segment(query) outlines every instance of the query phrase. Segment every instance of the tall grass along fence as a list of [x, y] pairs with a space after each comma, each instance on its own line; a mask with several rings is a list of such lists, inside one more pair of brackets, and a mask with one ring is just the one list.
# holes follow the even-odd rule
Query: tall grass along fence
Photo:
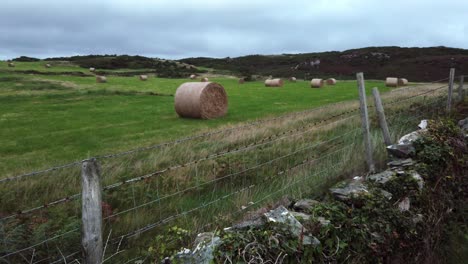
[[295, 199], [305, 195], [319, 195], [338, 179], [361, 173], [371, 172], [383, 166], [386, 157], [385, 146], [415, 128], [420, 119], [428, 119], [451, 112], [454, 100], [464, 100], [463, 75], [458, 88], [454, 88], [455, 72], [451, 71], [447, 79], [395, 89], [380, 96], [376, 87], [373, 92], [374, 100], [366, 100], [363, 74], [357, 75], [360, 100], [343, 102], [210, 132], [156, 145], [88, 159], [20, 175], [8, 175], [0, 179], [2, 198], [0, 202], [0, 263], [143, 263], [170, 253], [170, 249], [186, 245], [192, 236], [199, 232], [225, 227], [237, 221], [244, 220], [282, 201], [285, 196]]

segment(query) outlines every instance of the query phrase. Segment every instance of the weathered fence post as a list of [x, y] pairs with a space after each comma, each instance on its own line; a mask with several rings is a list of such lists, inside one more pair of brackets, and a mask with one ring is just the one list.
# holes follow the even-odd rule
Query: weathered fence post
[[82, 183], [82, 244], [84, 263], [91, 264], [102, 263], [103, 246], [102, 229], [101, 189], [100, 180], [100, 169], [96, 159], [83, 160], [81, 173]]
[[447, 107], [447, 112], [450, 112], [452, 107], [452, 104], [453, 88], [454, 81], [455, 69], [453, 68], [450, 69], [449, 80], [448, 94]]
[[458, 91], [458, 97], [459, 101], [464, 101], [464, 91], [463, 87], [464, 83], [464, 75], [461, 75], [460, 77]]
[[370, 135], [370, 128], [368, 116], [366, 97], [365, 88], [364, 78], [363, 73], [357, 73], [358, 88], [359, 92], [360, 105], [362, 125], [364, 137], [364, 141], [366, 153], [366, 159], [369, 170], [371, 173], [375, 172], [375, 167], [373, 159], [372, 147]]
[[388, 127], [385, 115], [384, 110], [380, 96], [380, 95], [379, 91], [377, 87], [374, 87], [372, 91], [373, 93], [374, 100], [377, 114], [378, 114], [379, 123], [382, 131], [385, 144], [387, 146], [392, 144]]

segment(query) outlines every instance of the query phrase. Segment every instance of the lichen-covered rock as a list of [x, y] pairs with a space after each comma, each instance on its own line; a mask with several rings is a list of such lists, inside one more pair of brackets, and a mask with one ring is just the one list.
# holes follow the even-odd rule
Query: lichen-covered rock
[[468, 132], [468, 116], [467, 118], [461, 120], [460, 119], [458, 123], [459, 127], [463, 130], [461, 131]]
[[311, 199], [303, 199], [296, 202], [293, 207], [296, 210], [305, 211], [309, 211], [314, 208], [313, 207], [319, 203], [318, 201]]
[[420, 129], [422, 130], [415, 131], [405, 135], [399, 139], [398, 143], [393, 145], [387, 146], [387, 152], [393, 156], [394, 156], [398, 158], [407, 158], [414, 154], [415, 150], [415, 149], [413, 145], [414, 141], [415, 141], [420, 138], [422, 134], [427, 132], [427, 129]]
[[307, 230], [303, 226], [284, 206], [281, 206], [269, 212], [264, 214], [268, 222], [279, 223], [286, 224], [290, 232], [296, 236], [301, 239], [302, 237], [302, 245], [319, 245], [320, 241], [316, 238], [310, 235], [307, 235]]
[[413, 166], [416, 163], [410, 158], [406, 158], [408, 159], [396, 159], [392, 161], [387, 163], [388, 166], [392, 168], [407, 167]]
[[221, 238], [217, 236], [211, 232], [206, 233], [202, 233], [197, 236], [197, 242], [195, 248], [192, 250], [188, 249], [184, 249], [179, 252], [174, 256], [174, 260], [178, 263], [183, 264], [191, 264], [195, 263], [200, 264], [210, 264], [215, 259], [213, 254], [214, 250], [217, 246], [221, 244]]
[[420, 174], [415, 171], [412, 171], [410, 175], [410, 177], [411, 177], [417, 182], [419, 190], [422, 190], [424, 187], [424, 181]]
[[224, 228], [225, 231], [230, 231], [246, 229], [257, 227], [264, 225], [266, 222], [264, 218], [260, 217], [257, 217], [259, 218], [243, 221], [232, 226], [233, 227]]
[[331, 222], [331, 221], [326, 219], [323, 217], [317, 217], [317, 219], [321, 225], [322, 226], [328, 226]]
[[408, 144], [412, 143], [421, 137], [422, 134], [427, 132], [427, 130], [426, 129], [422, 129], [420, 130], [414, 131], [410, 133], [405, 135], [399, 139], [398, 144]]
[[300, 221], [303, 220], [303, 221], [307, 221], [311, 219], [311, 215], [306, 214], [301, 212], [290, 212], [294, 217]]
[[398, 207], [401, 212], [408, 211], [410, 208], [410, 199], [407, 197], [406, 197], [398, 203]]
[[412, 143], [408, 143], [404, 144], [394, 144], [386, 147], [388, 153], [393, 156], [399, 158], [407, 158], [414, 154], [415, 150], [415, 149]]
[[330, 191], [335, 198], [341, 201], [348, 202], [346, 201], [351, 201], [352, 199], [369, 193], [368, 190], [367, 186], [360, 180], [354, 180], [346, 184], [342, 182], [338, 184], [334, 187], [329, 189], [331, 190]]
[[393, 177], [395, 176], [395, 172], [393, 171], [387, 170], [380, 173], [374, 174], [369, 176], [368, 179], [377, 183], [384, 184], [388, 181]]

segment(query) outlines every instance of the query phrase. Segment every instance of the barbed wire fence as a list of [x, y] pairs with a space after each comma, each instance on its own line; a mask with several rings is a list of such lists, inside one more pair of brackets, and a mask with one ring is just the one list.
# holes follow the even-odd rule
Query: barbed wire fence
[[[119, 257], [128, 261], [146, 260], [150, 257], [144, 249], [153, 242], [156, 233], [164, 233], [164, 227], [173, 226], [190, 227], [194, 234], [217, 225], [226, 224], [244, 217], [248, 211], [279, 199], [285, 194], [299, 197], [305, 193], [312, 193], [337, 177], [355, 171], [346, 164], [364, 164], [366, 159], [354, 153], [364, 153], [357, 101], [346, 104], [341, 103], [249, 123], [245, 125], [201, 134], [148, 147], [95, 157], [100, 162], [102, 186], [103, 236], [107, 238], [102, 261], [115, 263]], [[5, 177], [0, 180], [3, 190], [14, 190], [3, 196], [0, 226], [1, 242], [0, 261], [6, 263], [80, 263], [83, 253], [79, 248], [81, 236], [81, 167], [83, 160], [38, 171]], [[382, 96], [391, 130], [397, 135], [401, 135], [401, 128], [409, 129], [419, 117], [430, 118], [441, 114], [447, 98], [446, 85], [420, 90], [428, 84], [397, 89]], [[371, 120], [376, 118], [375, 112], [369, 111]], [[32, 234], [27, 231], [36, 228], [42, 229]], [[15, 206], [15, 201], [21, 201], [21, 207]], [[25, 206], [23, 201], [29, 201], [32, 206]], [[367, 108], [371, 110], [374, 106], [371, 102]], [[406, 111], [411, 111], [409, 115], [401, 115]], [[209, 141], [218, 143], [210, 146]], [[374, 141], [381, 141], [378, 136]], [[446, 79], [433, 82], [439, 83]]]

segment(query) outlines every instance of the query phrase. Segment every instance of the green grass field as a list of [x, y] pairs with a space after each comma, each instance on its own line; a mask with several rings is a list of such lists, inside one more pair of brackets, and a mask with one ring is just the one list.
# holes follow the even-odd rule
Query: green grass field
[[[12, 174], [96, 155], [120, 151], [165, 141], [226, 125], [231, 125], [256, 119], [270, 117], [289, 112], [313, 108], [330, 103], [348, 100], [357, 98], [356, 81], [342, 81], [335, 86], [313, 89], [309, 87], [308, 82], [300, 81], [294, 83], [288, 82], [281, 88], [265, 88], [262, 81], [250, 82], [240, 85], [235, 78], [217, 78], [209, 80], [222, 84], [226, 89], [229, 99], [229, 110], [225, 117], [214, 120], [180, 119], [174, 111], [173, 96], [153, 96], [144, 93], [151, 92], [173, 95], [180, 84], [190, 80], [184, 79], [167, 79], [151, 77], [148, 81], [142, 82], [136, 77], [108, 77], [108, 83], [97, 84], [94, 77], [80, 77], [61, 75], [53, 76], [0, 73], [0, 173], [5, 174]], [[19, 61], [14, 69], [35, 69], [45, 71], [72, 70], [86, 70], [75, 66], [44, 68], [43, 62], [25, 63]], [[366, 88], [378, 87], [382, 91], [387, 91], [382, 82], [369, 81]]]

